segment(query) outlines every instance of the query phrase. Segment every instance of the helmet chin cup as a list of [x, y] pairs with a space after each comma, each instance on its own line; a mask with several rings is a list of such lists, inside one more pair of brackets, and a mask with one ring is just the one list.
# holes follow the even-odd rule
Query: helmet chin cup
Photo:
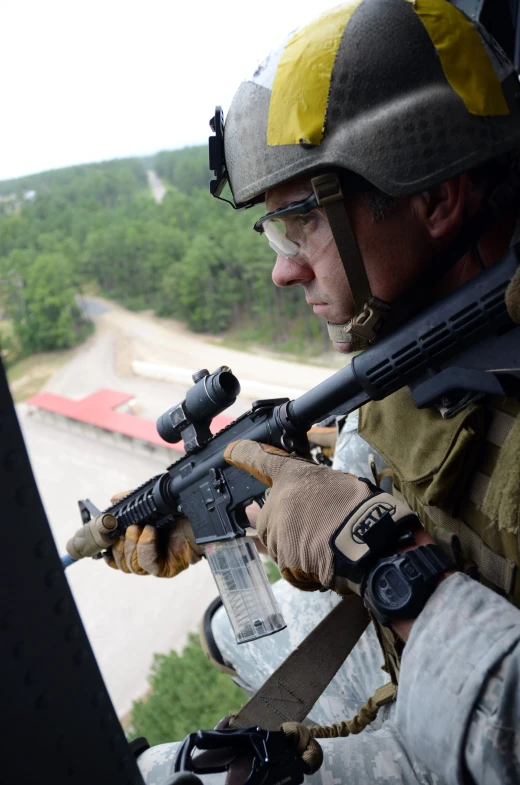
[[335, 324], [327, 321], [327, 328], [330, 339], [334, 342], [343, 343], [347, 343], [351, 345], [351, 351], [356, 351], [368, 348], [372, 342], [373, 343], [377, 336], [377, 332], [385, 316], [390, 309], [389, 305], [374, 297], [372, 297], [369, 302], [365, 304], [363, 311], [348, 322], [344, 324]]

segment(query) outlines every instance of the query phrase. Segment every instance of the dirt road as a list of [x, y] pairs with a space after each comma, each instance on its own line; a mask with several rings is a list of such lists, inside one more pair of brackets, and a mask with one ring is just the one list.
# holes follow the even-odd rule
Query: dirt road
[[[134, 313], [116, 304], [99, 298], [83, 298], [87, 309], [96, 323], [96, 333], [70, 363], [62, 367], [52, 378], [45, 389], [74, 398], [79, 398], [102, 387], [108, 387], [131, 393], [137, 398], [142, 416], [154, 419], [184, 396], [187, 388], [183, 385], [173, 385], [132, 376], [132, 360], [168, 365], [192, 371], [205, 367], [212, 370], [221, 365], [229, 365], [240, 380], [275, 384], [284, 394], [284, 388], [307, 390], [324, 380], [345, 363], [341, 356], [330, 356], [331, 366], [305, 365], [266, 355], [251, 354], [222, 346], [211, 337], [191, 333], [179, 322], [158, 318], [148, 313]], [[249, 407], [252, 399], [242, 395], [228, 411], [231, 416], [237, 416]]]
[[164, 198], [167, 192], [165, 187], [160, 179], [154, 170], [147, 170], [148, 183], [152, 191], [152, 193], [157, 204], [160, 204]]

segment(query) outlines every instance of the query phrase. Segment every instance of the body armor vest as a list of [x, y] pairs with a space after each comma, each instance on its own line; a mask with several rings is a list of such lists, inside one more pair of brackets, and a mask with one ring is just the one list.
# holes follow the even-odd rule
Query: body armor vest
[[[461, 569], [520, 606], [520, 399], [487, 399], [483, 405], [471, 405], [451, 419], [444, 420], [436, 408], [416, 410], [410, 391], [406, 388], [379, 402], [370, 402], [360, 410], [359, 434], [380, 454], [392, 471], [395, 496], [406, 500], [419, 517], [426, 530]], [[390, 629], [378, 628], [385, 655], [385, 665], [396, 682], [402, 645]]]

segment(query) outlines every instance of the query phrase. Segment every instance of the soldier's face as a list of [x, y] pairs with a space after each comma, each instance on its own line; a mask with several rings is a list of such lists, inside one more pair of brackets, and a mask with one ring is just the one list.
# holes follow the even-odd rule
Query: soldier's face
[[[380, 222], [375, 222], [364, 194], [353, 194], [346, 198], [347, 210], [365, 266], [373, 295], [386, 302], [391, 302], [408, 289], [430, 262], [432, 257], [432, 250], [406, 199], [399, 200], [391, 214]], [[299, 285], [303, 287], [306, 301], [316, 314], [327, 321], [340, 324], [345, 323], [355, 315], [352, 295], [339, 253], [331, 234], [331, 241], [322, 244], [318, 252], [308, 258], [303, 257], [287, 258], [278, 254], [272, 274], [273, 283], [281, 287]], [[277, 187], [266, 193], [266, 208], [268, 212], [306, 198], [312, 191], [310, 180], [300, 179]], [[351, 349], [349, 344], [334, 343], [334, 348], [341, 352], [347, 352]]]

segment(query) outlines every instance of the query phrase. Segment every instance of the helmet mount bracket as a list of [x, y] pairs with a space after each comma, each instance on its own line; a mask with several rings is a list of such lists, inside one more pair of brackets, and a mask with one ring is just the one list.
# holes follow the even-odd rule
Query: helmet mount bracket
[[227, 182], [227, 176], [225, 164], [224, 147], [224, 119], [222, 107], [218, 106], [215, 109], [215, 114], [209, 121], [210, 128], [214, 135], [209, 137], [209, 167], [214, 173], [215, 179], [210, 181], [210, 192], [214, 197], [219, 198], [221, 193]]
[[248, 204], [238, 208], [235, 202], [221, 196], [222, 191], [229, 183], [229, 179], [225, 161], [224, 130], [224, 114], [221, 106], [216, 106], [214, 115], [209, 122], [210, 129], [214, 135], [210, 136], [208, 140], [209, 152], [209, 168], [213, 171], [215, 179], [210, 180], [209, 186], [211, 195], [219, 200], [231, 205], [236, 210], [241, 210], [252, 205]]

